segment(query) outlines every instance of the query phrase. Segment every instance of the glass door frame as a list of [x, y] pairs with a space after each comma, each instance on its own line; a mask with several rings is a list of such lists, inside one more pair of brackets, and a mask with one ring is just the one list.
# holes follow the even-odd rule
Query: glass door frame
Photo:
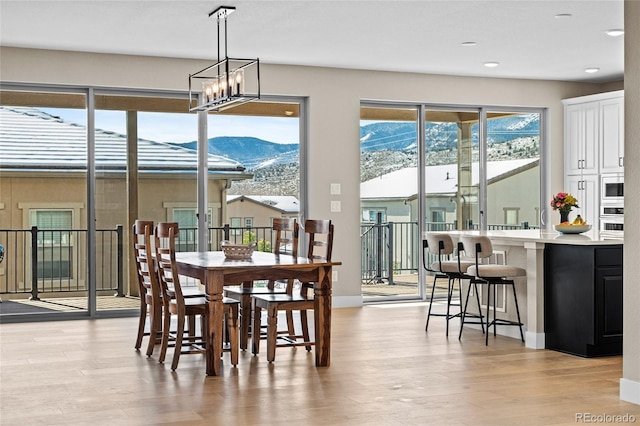
[[[360, 99], [360, 107], [371, 108], [408, 109], [415, 108], [417, 116], [418, 184], [418, 229], [421, 234], [426, 227], [426, 186], [425, 153], [426, 143], [425, 126], [426, 120], [425, 113], [429, 110], [456, 111], [478, 111], [479, 177], [479, 212], [487, 212], [487, 112], [536, 113], [540, 116], [539, 154], [540, 162], [540, 218], [541, 228], [546, 226], [544, 218], [548, 209], [546, 207], [550, 192], [548, 172], [548, 166], [549, 162], [547, 144], [548, 136], [548, 128], [546, 122], [548, 109], [543, 107], [529, 107], [481, 105], [447, 104]], [[419, 292], [418, 297], [423, 301], [427, 300], [426, 288], [425, 284], [427, 276], [424, 266], [422, 256], [419, 256], [418, 279]], [[377, 300], [365, 300], [364, 303], [371, 303], [397, 301], [415, 301], [415, 297], [409, 300], [405, 297], [396, 296]], [[486, 215], [480, 213], [480, 230], [486, 230], [488, 225]]]
[[[87, 153], [86, 186], [87, 255], [87, 310], [80, 312], [61, 312], [53, 314], [23, 315], [13, 318], [3, 318], [2, 322], [19, 322], [61, 320], [87, 318], [128, 317], [140, 315], [138, 309], [106, 310], [97, 311], [97, 280], [96, 243], [97, 239], [96, 228], [96, 175], [95, 152], [96, 148], [95, 133], [95, 120], [96, 96], [109, 95], [176, 98], [188, 100], [189, 96], [187, 91], [173, 90], [131, 89], [115, 87], [6, 82], [0, 81], [2, 91], [14, 91], [28, 93], [48, 92], [53, 93], [83, 95], [85, 99], [85, 109], [87, 116], [86, 135]], [[308, 209], [308, 133], [308, 98], [300, 96], [263, 95], [259, 101], [270, 102], [295, 103], [299, 104], [299, 126], [300, 220], [304, 222]], [[198, 192], [203, 192], [206, 196], [207, 172], [207, 132], [206, 113], [199, 113], [198, 133]], [[207, 235], [206, 213], [203, 220], [198, 223], [200, 235]], [[207, 209], [207, 204], [198, 196], [198, 210]], [[203, 157], [204, 161], [199, 160]]]

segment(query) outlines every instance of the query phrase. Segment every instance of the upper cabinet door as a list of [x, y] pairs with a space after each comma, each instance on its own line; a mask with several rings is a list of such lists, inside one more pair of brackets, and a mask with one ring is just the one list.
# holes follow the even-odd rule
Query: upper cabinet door
[[622, 173], [624, 170], [624, 98], [621, 97], [600, 102], [601, 120], [601, 142], [600, 173]]
[[565, 108], [565, 175], [581, 175], [582, 171], [583, 143], [583, 138], [584, 130], [583, 126], [584, 120], [584, 111], [582, 103], [577, 105], [570, 105]]
[[598, 102], [589, 103], [568, 105], [565, 110], [565, 174], [569, 175], [590, 174], [598, 174], [598, 165], [599, 113]]
[[599, 107], [598, 103], [589, 103], [584, 105], [584, 142], [583, 161], [582, 174], [598, 174], [599, 131]]

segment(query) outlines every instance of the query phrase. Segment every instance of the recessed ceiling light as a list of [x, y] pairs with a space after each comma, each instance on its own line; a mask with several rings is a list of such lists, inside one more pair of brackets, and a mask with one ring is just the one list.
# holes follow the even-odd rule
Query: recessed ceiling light
[[616, 37], [620, 36], [624, 34], [624, 30], [622, 29], [611, 29], [604, 32], [608, 35], [612, 37]]
[[584, 71], [587, 73], [596, 73], [601, 69], [597, 68], [586, 68]]
[[477, 45], [477, 42], [471, 41], [467, 41], [460, 44], [463, 46], [473, 46]]
[[572, 17], [572, 14], [566, 13], [561, 13], [563, 14], [559, 14], [555, 15], [556, 20], [557, 19], [561, 19], [568, 18]]
[[485, 62], [484, 65], [486, 67], [493, 68], [498, 66], [499, 64], [499, 62]]

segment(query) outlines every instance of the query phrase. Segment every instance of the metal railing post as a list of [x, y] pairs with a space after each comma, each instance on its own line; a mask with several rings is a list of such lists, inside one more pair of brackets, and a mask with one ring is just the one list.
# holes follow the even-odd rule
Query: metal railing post
[[123, 240], [123, 225], [116, 225], [117, 241], [117, 280], [117, 293], [114, 295], [117, 297], [124, 297], [124, 278], [123, 280], [124, 273], [123, 268], [124, 264], [123, 259], [124, 259]]
[[388, 268], [389, 274], [388, 285], [395, 285], [393, 278], [394, 271], [393, 267], [394, 259], [394, 231], [393, 222], [388, 222], [388, 247], [389, 245], [388, 254]]
[[38, 245], [37, 234], [38, 230], [37, 226], [32, 226], [31, 231], [31, 273], [32, 277], [31, 282], [31, 295], [30, 300], [40, 300], [38, 296]]
[[376, 273], [377, 283], [383, 283], [382, 277], [383, 249], [383, 240], [382, 217], [382, 213], [377, 213], [376, 224], [377, 237], [376, 244], [377, 245], [376, 250], [377, 257], [376, 260]]
[[223, 240], [230, 240], [230, 225], [228, 224], [224, 224], [223, 227], [223, 233], [224, 237]]

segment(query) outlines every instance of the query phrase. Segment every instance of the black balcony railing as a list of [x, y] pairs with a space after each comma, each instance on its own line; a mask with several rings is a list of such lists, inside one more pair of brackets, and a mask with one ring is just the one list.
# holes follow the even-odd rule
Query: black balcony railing
[[[393, 285], [395, 275], [411, 273], [417, 274], [420, 264], [421, 249], [422, 245], [417, 222], [382, 222], [380, 217], [377, 223], [361, 223], [361, 276], [362, 284], [385, 283]], [[452, 231], [457, 229], [456, 223], [438, 222], [426, 222], [426, 232], [443, 232]], [[520, 225], [507, 225], [497, 224], [488, 226], [488, 230], [530, 229], [528, 223], [524, 222]], [[468, 229], [479, 229], [479, 227], [470, 223]], [[432, 261], [436, 259], [428, 259]]]
[[[25, 230], [0, 230], [0, 242], [5, 248], [5, 260], [0, 266], [0, 294], [24, 293], [36, 299], [43, 293], [83, 292], [88, 290], [88, 281], [86, 252], [87, 230], [70, 229], [60, 230], [47, 230], [35, 227]], [[420, 235], [417, 222], [382, 222], [361, 224], [361, 278], [363, 284], [380, 283], [394, 284], [394, 275], [419, 272], [421, 252]], [[123, 230], [121, 225], [113, 229], [99, 229], [96, 233], [96, 249], [97, 259], [96, 290], [101, 291], [113, 291], [120, 296], [125, 295], [124, 270]], [[250, 227], [236, 228], [225, 225], [208, 229], [207, 250], [220, 250], [220, 241], [227, 240], [237, 244], [253, 242], [257, 243], [257, 250], [270, 252], [276, 235], [271, 227]], [[197, 251], [197, 228], [181, 228], [176, 244], [177, 251]], [[448, 231], [456, 229], [455, 223], [427, 222], [427, 231]], [[491, 225], [488, 229], [527, 229], [527, 223], [520, 225]]]
[[[52, 230], [34, 228], [22, 230], [0, 230], [0, 242], [5, 248], [5, 256], [0, 275], [0, 293], [7, 294], [28, 293], [32, 299], [38, 300], [41, 293], [54, 293], [83, 292], [88, 290], [86, 253], [87, 243], [87, 230], [77, 229], [60, 229]], [[113, 229], [96, 229], [96, 266], [97, 270], [96, 287], [98, 291], [106, 290], [115, 291], [118, 296], [124, 295], [123, 276], [123, 230], [121, 225]]]
[[[59, 229], [53, 230], [33, 228], [23, 230], [0, 230], [0, 242], [5, 248], [5, 258], [0, 268], [0, 294], [30, 294], [30, 298], [37, 300], [42, 293], [88, 292], [87, 254], [87, 229]], [[113, 229], [97, 229], [96, 234], [96, 290], [101, 291], [113, 291], [119, 296], [124, 296], [124, 272], [123, 229], [121, 225]], [[220, 250], [220, 241], [227, 240], [237, 244], [255, 242], [259, 251], [272, 251], [275, 234], [271, 227], [232, 228], [228, 225], [218, 228], [208, 228], [208, 250]], [[176, 250], [181, 251], [197, 251], [197, 228], [181, 228], [176, 243]]]

